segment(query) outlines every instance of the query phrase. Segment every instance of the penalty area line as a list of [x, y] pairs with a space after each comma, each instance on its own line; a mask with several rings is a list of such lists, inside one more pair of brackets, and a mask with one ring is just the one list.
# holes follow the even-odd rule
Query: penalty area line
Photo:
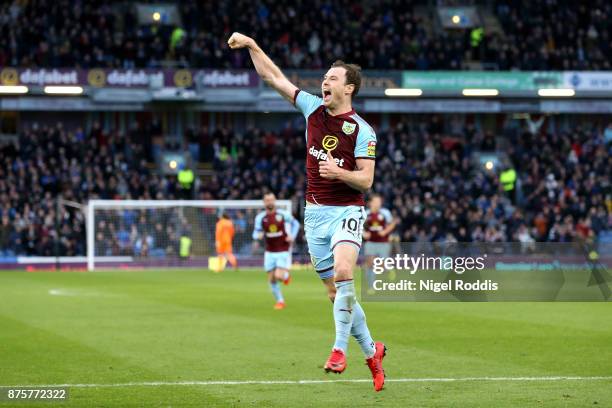
[[[224, 385], [301, 385], [320, 384], [343, 383], [370, 383], [373, 379], [333, 379], [331, 380], [260, 380], [190, 381], [179, 381], [175, 382], [169, 381], [136, 382], [91, 384], [83, 383], [47, 384], [36, 384], [3, 386], [1, 387], [30, 388], [36, 387], [45, 388], [62, 387], [85, 388], [124, 387], [176, 386], [201, 386]], [[550, 381], [612, 381], [612, 376], [542, 376], [540, 377], [471, 377], [449, 378], [386, 378], [385, 383], [416, 383], [439, 382], [527, 382]]]

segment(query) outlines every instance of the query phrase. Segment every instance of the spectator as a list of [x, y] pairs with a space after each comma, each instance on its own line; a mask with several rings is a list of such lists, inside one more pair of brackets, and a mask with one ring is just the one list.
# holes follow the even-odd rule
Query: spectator
[[359, 4], [344, 0], [332, 2], [248, 1], [204, 1], [188, 0], [176, 2], [182, 23], [181, 27], [138, 25], [134, 5], [114, 0], [104, 2], [84, 0], [74, 4], [70, 1], [31, 0], [7, 2], [0, 5], [0, 31], [7, 45], [0, 50], [0, 66], [43, 67], [159, 68], [164, 65], [200, 68], [252, 68], [242, 53], [230, 53], [225, 43], [231, 30], [242, 31], [257, 39], [260, 44], [281, 67], [299, 69], [320, 69], [338, 58], [349, 60], [367, 69], [467, 70], [475, 61], [488, 69], [511, 70], [611, 70], [610, 49], [612, 7], [603, 0], [596, 0], [588, 4], [567, 4], [554, 0], [543, 2], [499, 0], [494, 3], [496, 14], [504, 33], [489, 33], [481, 28], [474, 30], [474, 44], [469, 32], [426, 30], [427, 21], [420, 17], [433, 13], [433, 9], [419, 15], [417, 8], [423, 2], [400, 0], [370, 2]]

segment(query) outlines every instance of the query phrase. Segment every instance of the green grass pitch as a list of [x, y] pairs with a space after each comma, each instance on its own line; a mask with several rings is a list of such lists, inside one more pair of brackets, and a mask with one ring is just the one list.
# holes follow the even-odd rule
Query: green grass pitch
[[[143, 406], [203, 406], [354, 407], [358, 406], [435, 407], [574, 407], [612, 407], [612, 303], [364, 303], [371, 332], [390, 347], [385, 363], [388, 380], [403, 380], [387, 383], [385, 391], [375, 394], [358, 345], [351, 339], [347, 370], [340, 376], [325, 374], [322, 369], [334, 336], [331, 306], [314, 272], [295, 270], [292, 285], [283, 288], [288, 308], [276, 312], [262, 270], [226, 271], [217, 275], [208, 271], [185, 270], [181, 271], [59, 272], [52, 273], [0, 272], [0, 385], [113, 384], [122, 386], [70, 387], [69, 401], [45, 406]], [[366, 382], [260, 383], [301, 380], [358, 380]], [[210, 384], [209, 381], [255, 381], [251, 384]], [[550, 379], [557, 376], [575, 376], [581, 379]], [[191, 386], [176, 383], [194, 381], [203, 382]], [[457, 381], [433, 381], [440, 378], [465, 379]], [[15, 406], [42, 406], [20, 402]], [[529, 381], [517, 377], [538, 377]], [[0, 408], [11, 404], [0, 401]], [[160, 382], [155, 386], [141, 383]]]

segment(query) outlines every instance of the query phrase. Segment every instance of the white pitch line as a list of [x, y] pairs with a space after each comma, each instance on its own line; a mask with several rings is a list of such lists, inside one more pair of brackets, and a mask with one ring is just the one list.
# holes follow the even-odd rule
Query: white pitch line
[[[83, 388], [157, 386], [200, 386], [223, 385], [301, 385], [335, 383], [370, 383], [372, 379], [334, 379], [332, 380], [262, 380], [193, 381], [165, 382], [161, 381], [151, 382], [134, 382], [107, 384], [88, 384], [82, 383], [68, 384], [45, 384], [11, 385], [7, 387], [24, 388], [29, 388], [38, 387], [42, 388], [63, 387]], [[538, 381], [612, 381], [612, 376], [593, 376], [589, 377], [577, 376], [549, 376], [547, 377], [473, 377], [451, 378], [390, 378], [386, 379], [386, 383], [411, 383], [434, 382], [471, 382], [488, 381], [492, 382], [497, 381], [505, 382]]]
[[76, 289], [49, 289], [48, 294], [54, 296], [77, 297], [119, 297], [122, 295], [118, 294], [108, 293], [92, 291], [84, 291]]

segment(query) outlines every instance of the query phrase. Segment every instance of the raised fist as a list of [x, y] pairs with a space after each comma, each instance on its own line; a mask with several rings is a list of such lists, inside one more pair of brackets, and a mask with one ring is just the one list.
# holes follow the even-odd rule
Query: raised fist
[[228, 41], [228, 44], [231, 49], [238, 49], [248, 47], [253, 43], [253, 39], [240, 33], [236, 32], [234, 32], [231, 36]]

